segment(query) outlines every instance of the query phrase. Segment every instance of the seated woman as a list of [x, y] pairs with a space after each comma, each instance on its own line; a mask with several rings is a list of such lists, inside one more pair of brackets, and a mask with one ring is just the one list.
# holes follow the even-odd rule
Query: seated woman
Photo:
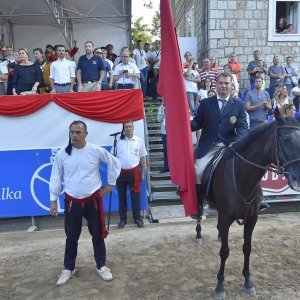
[[13, 86], [13, 95], [18, 95], [24, 92], [28, 92], [37, 93], [38, 91], [38, 87], [43, 81], [43, 74], [38, 64], [34, 63], [29, 60], [29, 52], [26, 48], [21, 48], [18, 52], [21, 62], [15, 66], [13, 78], [12, 82]]
[[295, 116], [296, 109], [294, 105], [295, 104], [284, 104], [282, 108], [282, 113], [283, 117], [285, 117], [294, 118]]
[[276, 107], [276, 106], [278, 107], [282, 115], [283, 113], [283, 106], [286, 104], [293, 104], [293, 102], [291, 98], [288, 95], [286, 86], [278, 86], [275, 91], [274, 96], [275, 97], [271, 100], [273, 111]]
[[282, 17], [279, 20], [279, 21], [276, 27], [276, 33], [282, 33], [280, 34], [284, 33], [284, 32], [287, 28], [287, 24], [288, 26], [286, 18]]

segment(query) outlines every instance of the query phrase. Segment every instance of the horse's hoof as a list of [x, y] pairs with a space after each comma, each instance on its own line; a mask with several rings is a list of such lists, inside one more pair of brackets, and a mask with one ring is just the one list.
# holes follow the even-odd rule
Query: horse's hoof
[[221, 292], [215, 292], [215, 296], [214, 299], [217, 300], [225, 300], [226, 296], [226, 295], [225, 291]]
[[196, 244], [200, 246], [203, 244], [203, 239], [201, 238], [196, 238]]
[[254, 287], [250, 288], [244, 288], [244, 295], [250, 297], [252, 297], [256, 296], [256, 291]]

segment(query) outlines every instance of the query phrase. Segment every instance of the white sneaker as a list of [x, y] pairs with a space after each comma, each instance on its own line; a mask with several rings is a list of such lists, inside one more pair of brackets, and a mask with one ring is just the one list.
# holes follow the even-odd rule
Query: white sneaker
[[64, 284], [74, 275], [77, 270], [75, 269], [72, 271], [64, 269], [60, 275], [57, 282], [56, 281], [56, 285], [58, 285], [59, 286]]
[[101, 268], [101, 269], [96, 268], [96, 270], [99, 275], [103, 280], [107, 281], [111, 281], [113, 279], [112, 274], [109, 268], [105, 266], [104, 266], [102, 267]]

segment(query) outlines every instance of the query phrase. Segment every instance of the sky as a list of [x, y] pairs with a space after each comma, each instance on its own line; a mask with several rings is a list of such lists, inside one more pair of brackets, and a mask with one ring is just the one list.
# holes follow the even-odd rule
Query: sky
[[154, 11], [159, 9], [159, 0], [152, 0], [153, 2], [153, 9], [151, 10], [148, 9], [143, 6], [144, 2], [143, 0], [132, 0], [132, 20], [134, 21], [138, 18], [142, 16], [143, 16], [144, 23], [151, 25], [154, 14]]

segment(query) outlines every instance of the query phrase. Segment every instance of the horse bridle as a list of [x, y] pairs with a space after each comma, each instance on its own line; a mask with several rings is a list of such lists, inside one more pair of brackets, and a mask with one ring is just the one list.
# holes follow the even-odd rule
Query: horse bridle
[[[276, 142], [274, 145], [272, 157], [275, 164], [275, 166], [272, 166], [268, 165], [265, 167], [256, 163], [250, 161], [237, 152], [231, 147], [228, 148], [235, 154], [235, 155], [248, 164], [264, 170], [266, 171], [270, 171], [277, 174], [282, 175], [288, 174], [288, 172], [284, 170], [287, 166], [293, 163], [298, 162], [300, 161], [300, 158], [295, 159], [288, 161], [286, 161], [282, 148], [282, 147], [279, 141], [278, 134], [279, 129], [289, 129], [300, 130], [300, 128], [296, 126], [287, 125], [284, 125], [276, 127], [275, 133], [275, 137], [274, 137]], [[284, 164], [280, 165], [280, 163], [280, 156]]]
[[[296, 126], [284, 125], [276, 127], [275, 133], [275, 140], [272, 157], [276, 165], [274, 167], [269, 165], [265, 167], [261, 165], [252, 162], [245, 158], [231, 147], [229, 148], [235, 155], [248, 164], [264, 170], [265, 172], [268, 171], [275, 172], [273, 173], [284, 175], [289, 173], [285, 171], [285, 167], [293, 163], [300, 161], [300, 158], [295, 159], [288, 161], [286, 161], [281, 145], [279, 141], [278, 134], [279, 129], [289, 129], [300, 130], [300, 128]], [[256, 198], [256, 191], [254, 188], [252, 195], [250, 195], [250, 200], [245, 198], [239, 193], [236, 182], [235, 174], [234, 157], [232, 161], [233, 175], [233, 181], [235, 190], [240, 199], [242, 200], [246, 208], [245, 215], [242, 221], [240, 221], [237, 218], [236, 221], [239, 225], [244, 225], [248, 218], [250, 211], [250, 207], [253, 202]], [[279, 158], [280, 154], [283, 161], [283, 165], [281, 167]]]

